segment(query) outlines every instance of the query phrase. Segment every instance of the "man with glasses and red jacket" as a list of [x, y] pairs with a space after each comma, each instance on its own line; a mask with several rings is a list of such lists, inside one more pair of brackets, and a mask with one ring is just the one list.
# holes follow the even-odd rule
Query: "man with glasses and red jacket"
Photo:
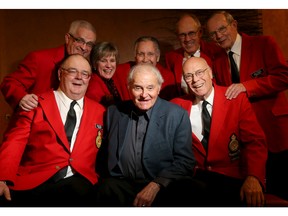
[[92, 24], [84, 20], [76, 20], [71, 23], [68, 33], [65, 34], [65, 45], [55, 48], [36, 51], [29, 53], [19, 65], [17, 70], [7, 75], [3, 80], [0, 86], [1, 91], [6, 101], [13, 109], [20, 108], [26, 111], [33, 109], [38, 106], [38, 99], [37, 94], [44, 92], [52, 88], [54, 89], [58, 87], [59, 83], [57, 75], [58, 64], [63, 60], [65, 56], [73, 54], [79, 54], [89, 59], [92, 48], [96, 41], [96, 31]]
[[[225, 94], [226, 98], [232, 100], [237, 97], [242, 92], [246, 93], [251, 103], [258, 120], [266, 135], [269, 153], [267, 163], [267, 192], [276, 194], [288, 200], [287, 170], [288, 156], [288, 141], [287, 137], [288, 125], [288, 66], [285, 58], [280, 48], [272, 36], [252, 36], [242, 33], [238, 33], [237, 26], [238, 24], [231, 14], [225, 11], [218, 11], [211, 15], [207, 22], [207, 27], [208, 33], [213, 40], [223, 48], [227, 53], [214, 60], [214, 79], [218, 85], [229, 86]], [[230, 72], [230, 64], [235, 62], [237, 71], [239, 77], [238, 81], [232, 81], [232, 76]], [[227, 54], [232, 51], [232, 60]]]

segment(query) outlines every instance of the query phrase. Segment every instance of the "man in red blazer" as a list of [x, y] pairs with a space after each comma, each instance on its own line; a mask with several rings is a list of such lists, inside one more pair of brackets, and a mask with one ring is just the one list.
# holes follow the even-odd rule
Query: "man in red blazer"
[[177, 84], [177, 97], [187, 93], [187, 87], [184, 80], [182, 78], [182, 66], [185, 61], [192, 56], [197, 57], [201, 57], [205, 58], [209, 65], [212, 67], [212, 63], [215, 57], [219, 52], [223, 52], [220, 46], [216, 45], [213, 43], [204, 41], [202, 38], [202, 31], [201, 24], [198, 18], [193, 14], [183, 14], [179, 19], [176, 25], [176, 29], [177, 37], [179, 41], [181, 48], [176, 49], [169, 52], [165, 54], [166, 66], [167, 68], [172, 71], [174, 79]]
[[65, 56], [72, 54], [80, 54], [89, 59], [90, 52], [96, 40], [96, 30], [89, 22], [82, 20], [76, 20], [71, 23], [68, 33], [65, 34], [65, 45], [55, 48], [36, 51], [29, 53], [19, 65], [17, 70], [7, 75], [3, 80], [0, 86], [3, 96], [10, 106], [14, 109], [19, 106], [24, 110], [28, 111], [38, 106], [38, 99], [37, 94], [45, 92], [52, 88], [56, 90], [59, 84], [57, 74], [57, 67], [60, 61], [64, 59]]
[[228, 99], [236, 98], [240, 92], [245, 92], [252, 104], [253, 108], [258, 120], [266, 135], [269, 154], [267, 164], [267, 191], [271, 193], [275, 193], [283, 198], [288, 199], [288, 174], [286, 176], [288, 160], [288, 141], [287, 137], [288, 125], [288, 65], [281, 50], [272, 37], [268, 36], [249, 36], [243, 33], [239, 34], [237, 30], [237, 21], [228, 13], [223, 10], [212, 15], [207, 22], [207, 28], [211, 38], [226, 50], [226, 52], [232, 51], [234, 60], [238, 68], [240, 80], [240, 83], [232, 83], [231, 79], [229, 61], [226, 54], [218, 58], [214, 61], [214, 74], [216, 83], [220, 85], [229, 86], [225, 94]]
[[[207, 205], [212, 206], [234, 206], [243, 205], [243, 201], [249, 206], [264, 206], [264, 201], [263, 188], [265, 188], [265, 167], [267, 156], [267, 149], [265, 136], [257, 120], [250, 103], [245, 94], [240, 94], [236, 99], [230, 100], [226, 99], [224, 94], [227, 88], [213, 85], [212, 76], [212, 70], [203, 58], [197, 58], [193, 57], [186, 61], [183, 66], [183, 76], [189, 88], [189, 94], [172, 100], [172, 101], [187, 110], [190, 116], [192, 128], [192, 145], [197, 164], [195, 178], [202, 181], [207, 184]], [[204, 100], [208, 102], [207, 108], [211, 119], [211, 124], [208, 142], [208, 147], [205, 149], [202, 143], [204, 138], [203, 131], [204, 126], [201, 119], [202, 109], [202, 104]]]
[[[88, 86], [91, 74], [91, 68], [88, 60], [78, 54], [74, 54], [67, 57], [63, 62], [58, 70], [58, 77], [60, 81], [59, 89], [53, 91], [49, 91], [38, 95], [39, 106], [29, 112], [21, 110], [15, 114], [15, 119], [12, 119], [11, 125], [4, 136], [4, 140], [0, 149], [0, 195], [4, 195], [0, 199], [7, 198], [12, 206], [79, 206], [88, 205], [89, 195], [93, 189], [93, 185], [98, 182], [98, 175], [95, 171], [96, 157], [102, 140], [103, 128], [103, 119], [104, 107], [98, 103], [84, 96]], [[69, 142], [65, 132], [64, 125], [70, 105], [73, 100], [77, 102], [74, 106], [76, 114], [76, 125], [72, 135], [71, 141]], [[63, 177], [58, 175], [63, 172]]]
[[177, 96], [177, 90], [173, 73], [169, 70], [164, 67], [159, 63], [160, 57], [160, 48], [159, 41], [155, 37], [149, 36], [143, 36], [138, 38], [135, 42], [134, 46], [135, 54], [135, 61], [131, 61], [118, 65], [114, 76], [114, 80], [117, 81], [119, 88], [119, 92], [123, 100], [127, 100], [131, 99], [129, 93], [127, 86], [127, 77], [129, 72], [131, 68], [137, 64], [142, 63], [148, 63], [153, 65], [157, 67], [161, 74], [164, 80], [161, 89], [159, 96], [164, 99], [169, 100]]

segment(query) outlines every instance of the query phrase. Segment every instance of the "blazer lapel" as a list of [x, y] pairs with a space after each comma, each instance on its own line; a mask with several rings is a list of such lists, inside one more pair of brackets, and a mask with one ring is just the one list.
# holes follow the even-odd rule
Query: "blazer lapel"
[[123, 108], [125, 111], [124, 113], [120, 112], [120, 115], [123, 115], [119, 118], [118, 127], [118, 135], [119, 133], [118, 140], [118, 154], [120, 155], [123, 145], [124, 142], [126, 137], [127, 129], [129, 123], [129, 119], [131, 114], [133, 105], [131, 105], [132, 101], [127, 104], [128, 103], [125, 103], [125, 107]]
[[[96, 133], [97, 122], [92, 122], [93, 118], [89, 115], [90, 113], [94, 112], [93, 107], [94, 109], [93, 105], [89, 105], [89, 102], [91, 101], [85, 100], [85, 96], [84, 99], [84, 100], [83, 113], [81, 119], [81, 121], [79, 127], [73, 149], [73, 151], [77, 151], [78, 146], [79, 147], [81, 148], [81, 141], [86, 140], [85, 135], [86, 137], [87, 132], [91, 133], [91, 125], [95, 124], [94, 125], [95, 129], [95, 135]], [[98, 127], [101, 126], [101, 127], [104, 125], [98, 125]], [[95, 140], [95, 146], [96, 144], [96, 139]], [[80, 142], [79, 144], [77, 143]], [[96, 137], [96, 135], [94, 136]]]
[[[211, 126], [210, 134], [209, 139], [209, 145], [217, 142], [218, 136], [221, 136], [220, 131], [223, 126], [224, 122], [224, 119], [226, 119], [226, 116], [228, 112], [226, 110], [229, 108], [225, 105], [227, 101], [227, 100], [224, 95], [226, 93], [224, 92], [217, 92], [220, 90], [215, 84], [214, 86], [215, 92], [214, 97], [213, 106]], [[211, 147], [208, 148], [211, 149]]]
[[40, 97], [44, 100], [39, 101], [40, 104], [47, 119], [47, 120], [51, 126], [51, 127], [62, 142], [65, 147], [66, 147], [68, 151], [70, 151], [69, 144], [66, 135], [65, 131], [64, 126], [62, 123], [61, 117], [59, 113], [58, 107], [56, 103], [55, 98], [53, 91], [50, 91], [49, 94], [48, 94], [41, 96]]
[[[241, 72], [244, 72], [245, 75], [246, 73], [248, 68], [246, 68], [250, 65], [247, 63], [251, 61], [250, 55], [251, 57], [251, 50], [254, 50], [250, 47], [252, 46], [251, 41], [247, 38], [248, 36], [244, 34], [242, 34], [242, 43], [241, 56], [240, 69], [240, 77], [242, 73]], [[245, 49], [242, 48], [245, 47]]]
[[199, 153], [205, 157], [206, 157], [207, 152], [206, 151], [203, 146], [201, 142], [193, 132], [192, 134], [193, 146], [197, 149]]
[[148, 149], [153, 142], [154, 139], [157, 138], [158, 133], [160, 129], [159, 128], [162, 123], [162, 119], [166, 114], [166, 113], [162, 111], [161, 106], [162, 102], [160, 98], [158, 98], [154, 106], [152, 111], [147, 129], [146, 135], [144, 143], [144, 149]]
[[118, 131], [119, 129], [118, 133], [119, 131], [119, 149], [123, 149], [122, 148], [126, 135], [126, 133], [127, 129], [126, 131], [129, 121], [129, 117], [130, 116], [127, 115], [123, 116], [123, 118], [120, 118], [118, 125], [119, 123]]

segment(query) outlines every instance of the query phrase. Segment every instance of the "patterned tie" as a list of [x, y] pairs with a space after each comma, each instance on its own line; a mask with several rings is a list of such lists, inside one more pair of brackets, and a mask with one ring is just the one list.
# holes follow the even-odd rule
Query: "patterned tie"
[[229, 56], [230, 64], [231, 72], [232, 82], [234, 83], [238, 83], [240, 82], [239, 73], [237, 66], [234, 60], [233, 55], [234, 53], [231, 51], [229, 51]]
[[204, 100], [202, 104], [202, 113], [203, 129], [203, 138], [201, 142], [206, 151], [207, 151], [208, 146], [208, 142], [210, 131], [211, 121], [211, 117], [208, 111], [206, 106], [208, 103], [208, 102]]
[[75, 100], [73, 100], [70, 105], [70, 108], [67, 114], [66, 122], [65, 123], [65, 127], [64, 125], [65, 129], [66, 135], [69, 142], [70, 145], [71, 143], [71, 141], [74, 129], [75, 129], [76, 121], [76, 113], [74, 109], [74, 105], [77, 103]]

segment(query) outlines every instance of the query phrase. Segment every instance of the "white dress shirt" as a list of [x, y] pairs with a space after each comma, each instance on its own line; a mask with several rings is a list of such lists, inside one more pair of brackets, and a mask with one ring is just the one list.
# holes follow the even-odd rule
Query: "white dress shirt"
[[[202, 111], [202, 105], [203, 101], [200, 101], [198, 104], [192, 105], [190, 113], [190, 120], [192, 128], [193, 133], [195, 134], [197, 138], [201, 141], [203, 137], [203, 124], [201, 115]], [[206, 100], [209, 104], [208, 103], [206, 107], [211, 117], [212, 116], [212, 112], [214, 96], [214, 88], [213, 88], [211, 93], [207, 99]]]
[[[63, 128], [64, 126], [66, 121], [68, 110], [69, 112], [71, 102], [74, 101], [69, 98], [59, 89], [56, 91], [54, 91], [55, 98], [57, 103], [61, 118], [63, 123]], [[83, 98], [79, 99], [81, 100], [77, 100], [77, 102], [74, 107], [74, 109], [76, 113], [76, 125], [71, 139], [70, 150], [72, 153], [74, 145], [81, 120], [82, 115], [83, 111]], [[67, 174], [65, 177], [65, 178], [73, 175], [73, 172], [70, 166], [68, 166]]]

